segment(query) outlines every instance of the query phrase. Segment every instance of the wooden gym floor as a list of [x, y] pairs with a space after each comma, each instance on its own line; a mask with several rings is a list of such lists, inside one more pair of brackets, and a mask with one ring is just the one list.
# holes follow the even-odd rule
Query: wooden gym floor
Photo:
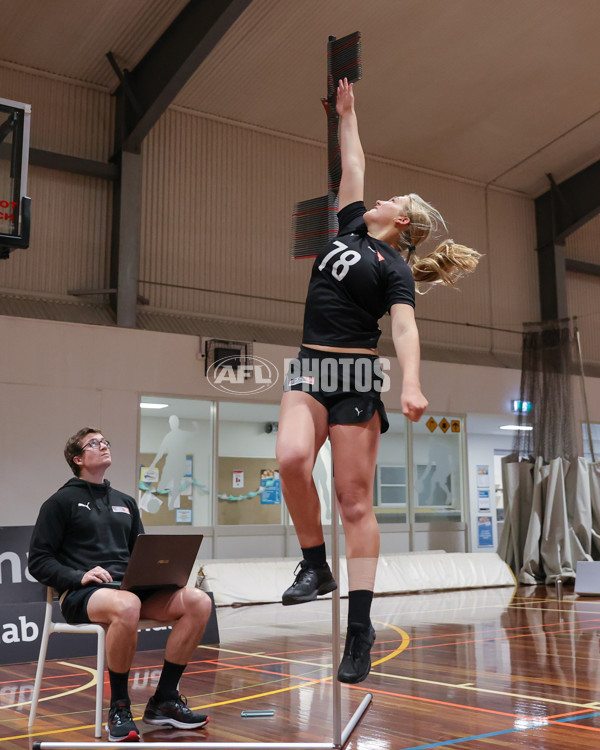
[[[556, 601], [554, 588], [542, 586], [447, 592], [376, 598], [372, 612], [377, 631], [372, 674], [358, 686], [342, 686], [342, 728], [368, 691], [374, 698], [346, 747], [350, 750], [423, 750], [443, 746], [464, 750], [517, 746], [553, 750], [597, 748], [600, 738], [600, 663], [599, 658], [600, 598], [578, 598], [566, 587], [562, 601]], [[328, 742], [332, 740], [331, 709], [330, 602], [322, 601], [293, 607], [274, 605], [218, 609], [221, 647], [200, 647], [182, 679], [181, 688], [190, 706], [210, 713], [211, 721], [205, 730], [184, 732], [153, 728], [138, 722], [145, 742], [205, 741], [218, 742]], [[29, 733], [27, 723], [35, 663], [0, 667], [0, 747], [4, 750], [29, 749], [34, 741], [93, 742], [95, 659], [48, 661], [35, 728]], [[159, 673], [163, 654], [154, 651], [137, 654], [131, 674], [131, 693], [134, 717], [141, 716]], [[273, 717], [241, 718], [242, 709], [274, 710]], [[348, 601], [342, 600], [343, 620]]]

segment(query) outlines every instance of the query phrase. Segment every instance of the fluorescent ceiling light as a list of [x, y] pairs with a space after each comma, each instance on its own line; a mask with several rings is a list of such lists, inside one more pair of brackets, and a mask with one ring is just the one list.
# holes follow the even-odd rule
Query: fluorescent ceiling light
[[503, 425], [499, 427], [501, 430], [520, 431], [530, 431], [534, 428], [532, 426], [524, 425]]
[[155, 403], [141, 402], [140, 404], [140, 408], [145, 409], [160, 409], [167, 408], [169, 404]]

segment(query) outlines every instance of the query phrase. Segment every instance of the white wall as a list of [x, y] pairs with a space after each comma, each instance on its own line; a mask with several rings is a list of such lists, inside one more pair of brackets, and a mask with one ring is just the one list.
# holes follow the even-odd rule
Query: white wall
[[[62, 454], [65, 439], [85, 424], [101, 428], [112, 440], [114, 458], [108, 477], [117, 488], [135, 496], [138, 480], [139, 396], [145, 394], [211, 399], [220, 396], [204, 378], [204, 362], [198, 358], [199, 344], [197, 337], [0, 316], [0, 340], [3, 355], [0, 359], [0, 449], [3, 496], [0, 513], [0, 525], [33, 524], [41, 503], [71, 476]], [[508, 414], [510, 400], [518, 391], [520, 372], [506, 369], [424, 362], [422, 366], [423, 389], [430, 401], [430, 412], [446, 414]], [[284, 357], [294, 356], [291, 348], [255, 345], [255, 353], [276, 363], [282, 369]], [[391, 370], [392, 389], [384, 397], [389, 411], [401, 411], [398, 369], [394, 363]], [[592, 420], [600, 422], [600, 379], [589, 379], [587, 386]], [[281, 392], [281, 383], [259, 395], [262, 401], [277, 405]], [[274, 435], [253, 435], [259, 452], [272, 450]], [[488, 461], [470, 452], [469, 467]], [[228, 450], [236, 448], [234, 429]], [[474, 484], [470, 467], [470, 487]]]
[[[322, 194], [326, 159], [326, 146], [171, 106], [145, 139], [142, 151], [144, 167], [139, 292], [150, 300], [149, 312], [166, 312], [299, 328], [311, 262], [289, 260], [290, 222], [295, 202]], [[423, 341], [433, 347], [499, 353], [520, 351], [519, 336], [464, 325], [466, 321], [519, 331], [522, 321], [538, 318], [534, 201], [520, 194], [408, 166], [368, 155], [367, 203], [405, 189], [418, 192], [442, 211], [454, 239], [479, 249], [484, 255], [476, 274], [461, 283], [462, 293], [439, 289], [417, 300]], [[108, 288], [112, 185], [110, 181], [30, 167], [30, 188], [34, 216], [30, 249], [13, 253], [0, 278], [0, 296], [40, 299], [59, 306], [63, 316], [82, 321], [86, 303], [106, 308], [106, 297], [74, 298], [68, 290]], [[32, 104], [32, 147], [106, 162], [111, 152], [114, 101], [107, 91], [76, 82], [0, 65], [0, 81], [5, 96]]]

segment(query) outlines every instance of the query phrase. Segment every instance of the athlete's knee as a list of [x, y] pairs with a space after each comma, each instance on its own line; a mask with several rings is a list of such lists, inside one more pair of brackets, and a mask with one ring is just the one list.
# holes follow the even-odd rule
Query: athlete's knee
[[351, 487], [343, 490], [336, 490], [341, 514], [344, 521], [350, 524], [358, 524], [369, 518], [373, 515], [373, 505], [372, 494], [364, 489]]
[[283, 481], [290, 479], [304, 478], [311, 481], [314, 462], [312, 452], [299, 445], [289, 444], [280, 444], [277, 449], [276, 454], [280, 475]]

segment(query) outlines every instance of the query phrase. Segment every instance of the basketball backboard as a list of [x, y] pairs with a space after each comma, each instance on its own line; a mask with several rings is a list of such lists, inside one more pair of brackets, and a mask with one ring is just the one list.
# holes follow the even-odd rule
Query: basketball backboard
[[27, 182], [29, 155], [29, 142], [31, 105], [0, 98], [0, 258], [8, 258], [12, 249], [28, 247], [30, 227], [30, 200], [27, 196]]

